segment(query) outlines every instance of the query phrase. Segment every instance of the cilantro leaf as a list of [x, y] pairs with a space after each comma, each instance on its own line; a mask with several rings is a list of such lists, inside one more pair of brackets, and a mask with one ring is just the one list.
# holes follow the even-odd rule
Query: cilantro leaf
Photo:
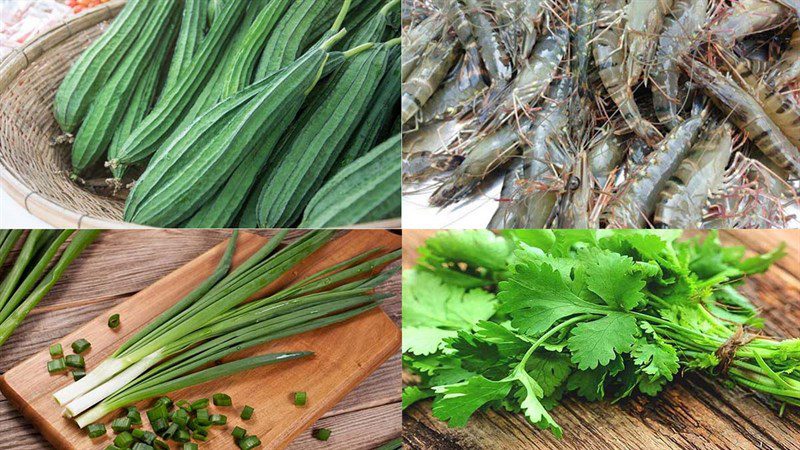
[[661, 377], [669, 381], [673, 380], [673, 375], [677, 373], [679, 369], [679, 363], [677, 353], [674, 347], [664, 343], [650, 343], [644, 342], [636, 345], [631, 353], [634, 358], [634, 362], [641, 367], [642, 372], [649, 375], [653, 378]]
[[527, 373], [523, 364], [518, 364], [512, 372], [511, 377], [523, 385], [525, 395], [518, 398], [521, 407], [527, 419], [541, 428], [551, 430], [556, 437], [562, 437], [563, 433], [562, 429], [549, 414], [540, 401], [544, 394], [540, 385]]
[[508, 395], [512, 386], [512, 382], [504, 380], [493, 381], [481, 376], [475, 376], [463, 383], [452, 385], [434, 387], [435, 392], [441, 395], [440, 399], [435, 400], [432, 408], [434, 416], [454, 427], [462, 427], [466, 425], [470, 416], [487, 403], [500, 400]]
[[509, 313], [512, 317], [512, 326], [527, 334], [536, 334], [543, 333], [561, 319], [577, 314], [591, 312], [604, 313], [608, 310], [600, 305], [586, 302], [574, 294], [566, 284], [560, 274], [548, 264], [544, 263], [538, 265], [531, 263], [517, 266], [514, 274], [506, 281], [500, 283], [500, 291], [497, 295], [501, 305], [499, 311], [503, 313]]
[[404, 410], [415, 403], [424, 399], [430, 398], [435, 396], [434, 390], [428, 389], [421, 389], [417, 386], [406, 386], [402, 392], [402, 409]]
[[642, 290], [646, 285], [642, 272], [638, 271], [632, 258], [605, 250], [593, 249], [583, 249], [579, 254], [585, 271], [586, 285], [588, 289], [598, 295], [609, 306], [630, 311], [645, 299]]
[[573, 328], [567, 345], [572, 354], [572, 361], [578, 365], [579, 369], [583, 370], [595, 368], [599, 365], [606, 365], [618, 354], [629, 352], [635, 343], [639, 330], [635, 318], [627, 314], [612, 312], [604, 317], [588, 322], [582, 322]]
[[418, 263], [420, 269], [436, 274], [442, 279], [451, 284], [467, 288], [481, 287], [494, 284], [505, 276], [507, 268], [507, 259], [511, 256], [512, 248], [510, 242], [488, 230], [460, 230], [440, 232], [427, 240], [425, 246], [419, 248], [420, 257]]
[[403, 352], [410, 352], [419, 355], [427, 355], [435, 353], [439, 350], [446, 338], [457, 336], [457, 331], [431, 327], [415, 326], [403, 327], [402, 334], [402, 346]]

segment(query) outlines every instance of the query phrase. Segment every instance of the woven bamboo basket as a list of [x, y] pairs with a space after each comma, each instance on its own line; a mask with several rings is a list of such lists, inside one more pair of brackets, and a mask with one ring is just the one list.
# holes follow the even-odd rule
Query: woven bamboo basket
[[[106, 30], [110, 20], [116, 16], [125, 4], [125, 0], [113, 0], [69, 19], [13, 52], [0, 62], [0, 182], [13, 199], [36, 217], [57, 228], [140, 228], [141, 226], [122, 221], [124, 200], [91, 192], [69, 178], [70, 158], [68, 147], [51, 145], [52, 138], [61, 134], [53, 114], [53, 101], [57, 90], [71, 65], [90, 43]], [[400, 219], [367, 224], [360, 224], [358, 228], [400, 228]]]

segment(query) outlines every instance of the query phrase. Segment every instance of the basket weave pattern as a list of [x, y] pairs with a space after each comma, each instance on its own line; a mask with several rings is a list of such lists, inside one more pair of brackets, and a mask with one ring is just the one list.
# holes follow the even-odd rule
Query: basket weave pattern
[[96, 221], [121, 221], [124, 202], [120, 199], [96, 195], [69, 179], [70, 161], [70, 145], [52, 146], [51, 139], [62, 134], [53, 116], [53, 102], [56, 91], [73, 62], [108, 26], [108, 19], [116, 14], [125, 2], [117, 1], [76, 17], [49, 31], [0, 62], [0, 163], [3, 167], [6, 187], [17, 191], [18, 197], [24, 197], [24, 206], [30, 210], [29, 200], [39, 195], [45, 204], [51, 204], [45, 220], [51, 223], [71, 223], [78, 227], [87, 216]]

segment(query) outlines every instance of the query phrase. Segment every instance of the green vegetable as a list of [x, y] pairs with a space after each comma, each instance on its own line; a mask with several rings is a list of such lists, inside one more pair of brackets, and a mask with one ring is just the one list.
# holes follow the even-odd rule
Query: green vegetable
[[153, 408], [147, 411], [147, 415], [148, 419], [152, 424], [155, 420], [168, 418], [169, 413], [166, 407], [163, 403], [157, 403]]
[[179, 430], [179, 425], [175, 423], [173, 423], [160, 435], [166, 440], [174, 439], [173, 438]]
[[211, 424], [215, 426], [225, 425], [227, 422], [227, 416], [220, 414], [212, 414], [210, 418]]
[[230, 396], [226, 394], [222, 393], [218, 393], [213, 395], [213, 404], [217, 406], [230, 406], [232, 405], [232, 401]]
[[306, 207], [303, 220], [300, 226], [304, 228], [320, 228], [344, 226], [399, 216], [401, 195], [400, 188], [400, 162], [401, 140], [400, 135], [396, 135], [369, 152], [346, 167], [323, 185], [311, 199]]
[[141, 415], [134, 405], [126, 408], [126, 415], [131, 421], [131, 425], [140, 425], [143, 423], [142, 420]]
[[93, 439], [102, 436], [106, 435], [106, 427], [102, 424], [95, 423], [87, 426], [87, 430], [89, 437]]
[[47, 368], [48, 372], [52, 374], [55, 373], [62, 372], [66, 370], [66, 364], [64, 358], [61, 358], [53, 360], [47, 362]]
[[170, 448], [168, 444], [167, 444], [163, 441], [162, 440], [156, 439], [153, 444], [156, 449], [161, 450], [169, 450]]
[[236, 426], [232, 431], [232, 435], [236, 441], [242, 438], [246, 435], [246, 430], [240, 427]]
[[122, 448], [130, 448], [134, 442], [133, 436], [129, 432], [125, 431], [116, 436], [113, 442], [117, 447]]
[[251, 407], [246, 405], [242, 410], [240, 417], [245, 420], [249, 420], [252, 416], [254, 412], [254, 408]]
[[198, 450], [198, 445], [194, 443], [188, 443], [188, 442], [183, 444], [183, 450]]
[[75, 341], [70, 345], [74, 353], [79, 354], [83, 353], [91, 347], [91, 343], [82, 338]]
[[211, 424], [210, 416], [208, 410], [204, 408], [196, 411], [196, 420], [198, 424], [202, 426], [206, 426]]
[[120, 433], [124, 431], [131, 431], [131, 420], [127, 417], [122, 417], [113, 420], [111, 424], [112, 429], [117, 433]]
[[[781, 404], [800, 405], [800, 339], [777, 340], [760, 334], [743, 338], [743, 325], [758, 326], [757, 309], [742, 296], [732, 296], [730, 290], [746, 276], [762, 272], [783, 254], [783, 249], [745, 260], [740, 248], [722, 246], [713, 232], [703, 240], [679, 240], [681, 231], [513, 230], [501, 236], [475, 231], [442, 233], [429, 240], [421, 251], [422, 265], [404, 273], [403, 334], [404, 367], [421, 378], [421, 383], [403, 390], [403, 407], [433, 396], [433, 415], [455, 427], [464, 426], [477, 410], [487, 405], [521, 413], [533, 424], [561, 437], [562, 429], [549, 413], [564, 395], [572, 394], [590, 401], [619, 400], [637, 393], [655, 396], [680, 372], [703, 371], [717, 378], [725, 369], [728, 380], [772, 397]], [[485, 288], [464, 288], [479, 278]], [[484, 274], [470, 273], [470, 267], [484, 267]], [[728, 350], [735, 340], [737, 349]]]
[[82, 368], [78, 368], [73, 370], [72, 370], [71, 374], [72, 374], [74, 382], [75, 381], [77, 381], [84, 377], [86, 374], [85, 370]]
[[172, 439], [177, 442], [180, 443], [184, 443], [189, 441], [191, 437], [191, 436], [188, 431], [181, 429], [180, 428]]
[[182, 409], [178, 409], [173, 413], [171, 418], [173, 422], [182, 426], [186, 426], [188, 423], [190, 418], [189, 414], [186, 410]]
[[141, 442], [152, 446], [156, 440], [157, 436], [152, 432], [140, 429], [135, 429], [131, 431], [132, 436]]
[[52, 358], [59, 358], [63, 356], [63, 352], [62, 345], [59, 343], [55, 343], [57, 344], [52, 344], [49, 348], [49, 353]]
[[151, 161], [126, 200], [125, 220], [144, 224], [166, 226], [178, 224], [191, 216], [210, 195], [220, 187], [227, 177], [246, 156], [255, 143], [268, 146], [278, 141], [282, 130], [288, 128], [308, 91], [316, 82], [326, 56], [326, 49], [342, 36], [337, 36], [316, 50], [307, 54], [295, 63], [217, 105], [193, 123], [191, 131], [173, 139]]
[[92, 165], [104, 158], [115, 133], [115, 125], [121, 121], [128, 108], [136, 86], [149, 65], [156, 46], [171, 41], [170, 17], [177, 11], [178, 2], [165, 2], [161, 1], [151, 6], [147, 13], [148, 19], [142, 28], [135, 44], [116, 68], [111, 76], [102, 86], [87, 113], [76, 135], [72, 148], [72, 164], [74, 173], [82, 174]]
[[78, 368], [82, 369], [85, 368], [85, 362], [83, 356], [79, 355], [67, 355], [65, 360], [68, 367]]
[[261, 445], [261, 441], [255, 436], [246, 436], [238, 441], [238, 445], [240, 449], [245, 450], [249, 450], [257, 447]]
[[3, 230], [3, 235], [1, 240], [0, 238], [0, 267], [4, 264], [10, 252], [12, 251], [16, 244], [22, 236], [24, 230], [19, 229], [15, 230]]
[[297, 406], [302, 406], [306, 405], [307, 401], [307, 396], [306, 392], [302, 391], [294, 393], [294, 404]]
[[323, 441], [327, 441], [331, 435], [331, 431], [329, 429], [323, 428], [319, 428], [321, 429], [316, 429], [312, 432], [312, 436], [318, 440]]
[[74, 133], [84, 118], [90, 106], [102, 88], [111, 77], [115, 69], [126, 56], [129, 48], [138, 41], [136, 37], [149, 20], [149, 11], [155, 7], [156, 0], [134, 0], [128, 2], [106, 31], [84, 51], [72, 66], [56, 92], [54, 104], [54, 115], [62, 130], [68, 133]]
[[173, 401], [168, 397], [164, 396], [159, 398], [154, 402], [153, 407], [158, 407], [162, 404], [167, 412], [168, 411], [172, 408], [173, 404]]
[[153, 446], [147, 444], [142, 442], [137, 442], [133, 445], [132, 450], [154, 450]]
[[289, 226], [301, 216], [303, 207], [322, 183], [367, 109], [385, 68], [389, 49], [393, 44], [381, 44], [354, 57], [313, 94], [317, 100], [307, 107], [298, 119], [296, 129], [290, 131], [290, 136], [281, 150], [281, 158], [270, 181], [260, 195], [258, 209], [259, 224], [264, 227]]
[[119, 327], [120, 323], [120, 318], [119, 314], [114, 314], [109, 317], [108, 322], [108, 327], [112, 329], [115, 329]]
[[235, 33], [247, 6], [247, 2], [226, 2], [224, 8], [219, 12], [192, 59], [180, 81], [164, 92], [153, 111], [145, 118], [122, 145], [115, 159], [109, 161], [109, 166], [114, 169], [122, 165], [128, 165], [142, 161], [151, 155], [160, 147], [173, 131], [193, 99], [204, 83], [224, 49], [226, 41]]
[[205, 408], [209, 405], [209, 399], [207, 398], [202, 398], [191, 403], [190, 408], [194, 411]]
[[120, 448], [112, 444], [110, 444], [104, 448], [106, 449], [104, 450], [121, 450]]
[[208, 4], [208, 0], [185, 0], [183, 8], [180, 30], [173, 50], [170, 64], [164, 87], [165, 92], [169, 90], [184, 76], [191, 65], [194, 55], [199, 48], [204, 37], [204, 32], [206, 25]]

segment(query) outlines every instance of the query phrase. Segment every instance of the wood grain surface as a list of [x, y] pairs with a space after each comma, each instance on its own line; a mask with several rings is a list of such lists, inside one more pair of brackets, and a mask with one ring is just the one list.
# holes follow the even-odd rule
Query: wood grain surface
[[[230, 231], [208, 230], [145, 230], [141, 231], [107, 231], [76, 260], [56, 287], [29, 317], [0, 351], [0, 369], [7, 370], [114, 306], [119, 306], [124, 300], [223, 241], [230, 235]], [[318, 420], [320, 425], [332, 429], [334, 433], [325, 448], [372, 448], [400, 435], [400, 413], [399, 404], [400, 382], [399, 355], [395, 355]], [[47, 442], [9, 403], [7, 399], [0, 397], [0, 436], [0, 448], [48, 448]], [[382, 307], [397, 325], [400, 311], [400, 276], [394, 276], [378, 290], [394, 294]], [[290, 449], [319, 448], [319, 442], [310, 437], [310, 432], [304, 431], [295, 439]], [[371, 242], [370, 232], [358, 231], [360, 241]], [[375, 235], [375, 244], [386, 242], [384, 230], [382, 239]], [[290, 238], [295, 238], [303, 232], [291, 232]], [[324, 249], [331, 256], [336, 249]], [[258, 231], [263, 235], [271, 235], [269, 231]], [[49, 388], [42, 386], [43, 391], [48, 392]], [[105, 316], [96, 319], [104, 322]]]
[[[800, 410], [788, 407], [782, 419], [765, 399], [741, 388], [729, 389], [722, 385], [725, 380], [714, 380], [707, 376], [692, 374], [679, 378], [656, 399], [640, 395], [616, 405], [567, 399], [551, 413], [564, 429], [564, 438], [559, 440], [527, 423], [521, 415], [490, 411], [476, 413], [464, 429], [451, 428], [431, 415], [429, 401], [421, 402], [407, 409], [403, 416], [403, 432], [406, 449], [538, 449], [578, 450], [757, 449], [800, 449]], [[752, 277], [743, 288], [743, 292], [759, 306], [766, 321], [765, 331], [769, 334], [784, 337], [800, 337], [800, 230], [750, 230], [720, 232], [725, 243], [745, 246], [749, 253], [770, 251], [783, 241], [787, 244], [787, 256], [764, 274]], [[404, 267], [411, 267], [417, 256], [416, 248], [435, 232], [405, 230], [404, 235]]]

